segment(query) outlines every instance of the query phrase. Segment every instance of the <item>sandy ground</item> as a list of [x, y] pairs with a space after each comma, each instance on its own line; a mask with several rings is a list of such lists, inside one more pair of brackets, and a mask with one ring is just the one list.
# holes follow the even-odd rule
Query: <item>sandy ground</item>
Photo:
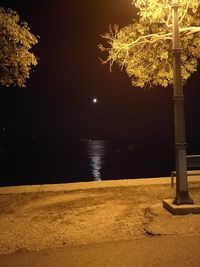
[[[163, 199], [174, 197], [174, 190], [168, 185], [141, 185], [136, 186], [101, 188], [70, 191], [44, 192], [13, 194], [4, 194], [0, 195], [0, 254], [8, 254], [18, 252], [36, 251], [44, 249], [59, 248], [67, 247], [72, 248], [77, 246], [94, 244], [103, 242], [132, 240], [144, 237], [147, 235], [186, 234], [200, 234], [200, 215], [174, 216], [162, 209], [161, 204]], [[191, 195], [196, 204], [200, 204], [200, 183], [196, 182], [190, 184], [190, 189]], [[158, 213], [162, 216], [162, 220], [159, 219]], [[180, 229], [180, 225], [185, 225]]]

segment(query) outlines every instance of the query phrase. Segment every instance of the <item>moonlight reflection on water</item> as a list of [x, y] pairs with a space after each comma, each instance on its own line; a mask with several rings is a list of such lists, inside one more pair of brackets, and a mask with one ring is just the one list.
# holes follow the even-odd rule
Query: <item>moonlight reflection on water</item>
[[92, 140], [88, 141], [88, 157], [90, 162], [89, 162], [91, 169], [92, 174], [92, 178], [96, 181], [100, 181], [102, 176], [101, 174], [102, 168], [104, 164], [105, 160], [106, 144], [107, 143], [103, 140]]

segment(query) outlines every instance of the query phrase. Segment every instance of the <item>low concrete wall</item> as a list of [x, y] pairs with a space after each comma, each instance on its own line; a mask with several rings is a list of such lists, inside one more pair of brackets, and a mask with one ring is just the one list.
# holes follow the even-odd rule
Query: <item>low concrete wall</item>
[[[151, 185], [167, 184], [171, 185], [171, 177], [160, 177], [156, 178], [133, 179], [111, 180], [88, 182], [68, 183], [58, 184], [53, 184], [31, 185], [12, 186], [4, 187], [0, 187], [0, 194], [6, 194], [27, 193], [42, 192], [47, 191], [45, 192], [58, 191], [69, 191], [80, 190], [97, 188], [114, 187], [130, 186]], [[195, 181], [193, 182], [198, 181], [200, 182], [200, 176], [194, 176], [189, 177], [189, 182]]]

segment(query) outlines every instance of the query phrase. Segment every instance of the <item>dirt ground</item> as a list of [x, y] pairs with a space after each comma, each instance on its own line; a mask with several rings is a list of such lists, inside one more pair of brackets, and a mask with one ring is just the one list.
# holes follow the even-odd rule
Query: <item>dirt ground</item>
[[[179, 223], [186, 220], [184, 216], [179, 216], [175, 219], [167, 210], [164, 214], [167, 224], [159, 228], [159, 223], [156, 224], [156, 230], [152, 223], [157, 216], [156, 212], [150, 207], [161, 203], [163, 199], [174, 197], [174, 190], [168, 185], [144, 185], [142, 186], [137, 186], [102, 188], [71, 191], [47, 192], [0, 195], [0, 254], [8, 254], [17, 252], [36, 251], [44, 249], [67, 247], [73, 247], [110, 241], [133, 240], [149, 234], [164, 234], [163, 230], [174, 233], [180, 228]], [[196, 204], [200, 204], [200, 183], [190, 183], [190, 189], [191, 195]], [[196, 215], [195, 219], [196, 221], [195, 227], [199, 227], [195, 231], [200, 233], [200, 215]], [[191, 219], [195, 215], [187, 215], [187, 220], [189, 224]], [[170, 220], [176, 223], [176, 228], [168, 223]], [[155, 232], [151, 232], [152, 227]]]

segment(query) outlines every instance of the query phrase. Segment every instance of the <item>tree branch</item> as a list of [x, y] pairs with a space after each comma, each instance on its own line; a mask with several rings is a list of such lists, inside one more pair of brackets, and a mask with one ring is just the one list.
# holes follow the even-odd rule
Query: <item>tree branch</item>
[[[98, 47], [103, 51], [107, 51], [109, 54], [108, 58], [105, 60], [101, 60], [102, 64], [107, 64], [110, 60], [110, 71], [112, 68], [112, 66], [114, 62], [118, 57], [118, 56], [121, 52], [125, 53], [123, 61], [121, 64], [121, 68], [123, 68], [127, 58], [128, 58], [131, 47], [139, 46], [139, 48], [143, 49], [143, 46], [148, 43], [151, 44], [155, 43], [162, 40], [172, 40], [172, 34], [174, 33], [170, 32], [165, 34], [160, 34], [156, 33], [138, 37], [137, 39], [129, 43], [121, 43], [123, 44], [117, 43], [117, 37], [113, 36], [111, 31], [111, 35], [106, 34], [106, 35], [101, 36], [105, 39], [110, 40], [108, 41], [112, 47], [113, 49], [113, 42], [116, 41], [114, 49], [116, 51], [111, 55], [110, 55], [111, 48], [106, 48], [101, 45]], [[190, 26], [192, 27], [180, 28], [180, 33], [182, 37], [200, 32], [200, 25], [199, 27], [195, 26]]]
[[194, 34], [200, 32], [200, 26], [190, 26], [192, 27], [182, 28], [180, 29], [180, 33], [184, 32], [182, 33], [186, 36], [192, 34]]
[[191, 0], [188, 0], [186, 8], [183, 15], [179, 21], [180, 25], [181, 24], [183, 20], [187, 13]]

